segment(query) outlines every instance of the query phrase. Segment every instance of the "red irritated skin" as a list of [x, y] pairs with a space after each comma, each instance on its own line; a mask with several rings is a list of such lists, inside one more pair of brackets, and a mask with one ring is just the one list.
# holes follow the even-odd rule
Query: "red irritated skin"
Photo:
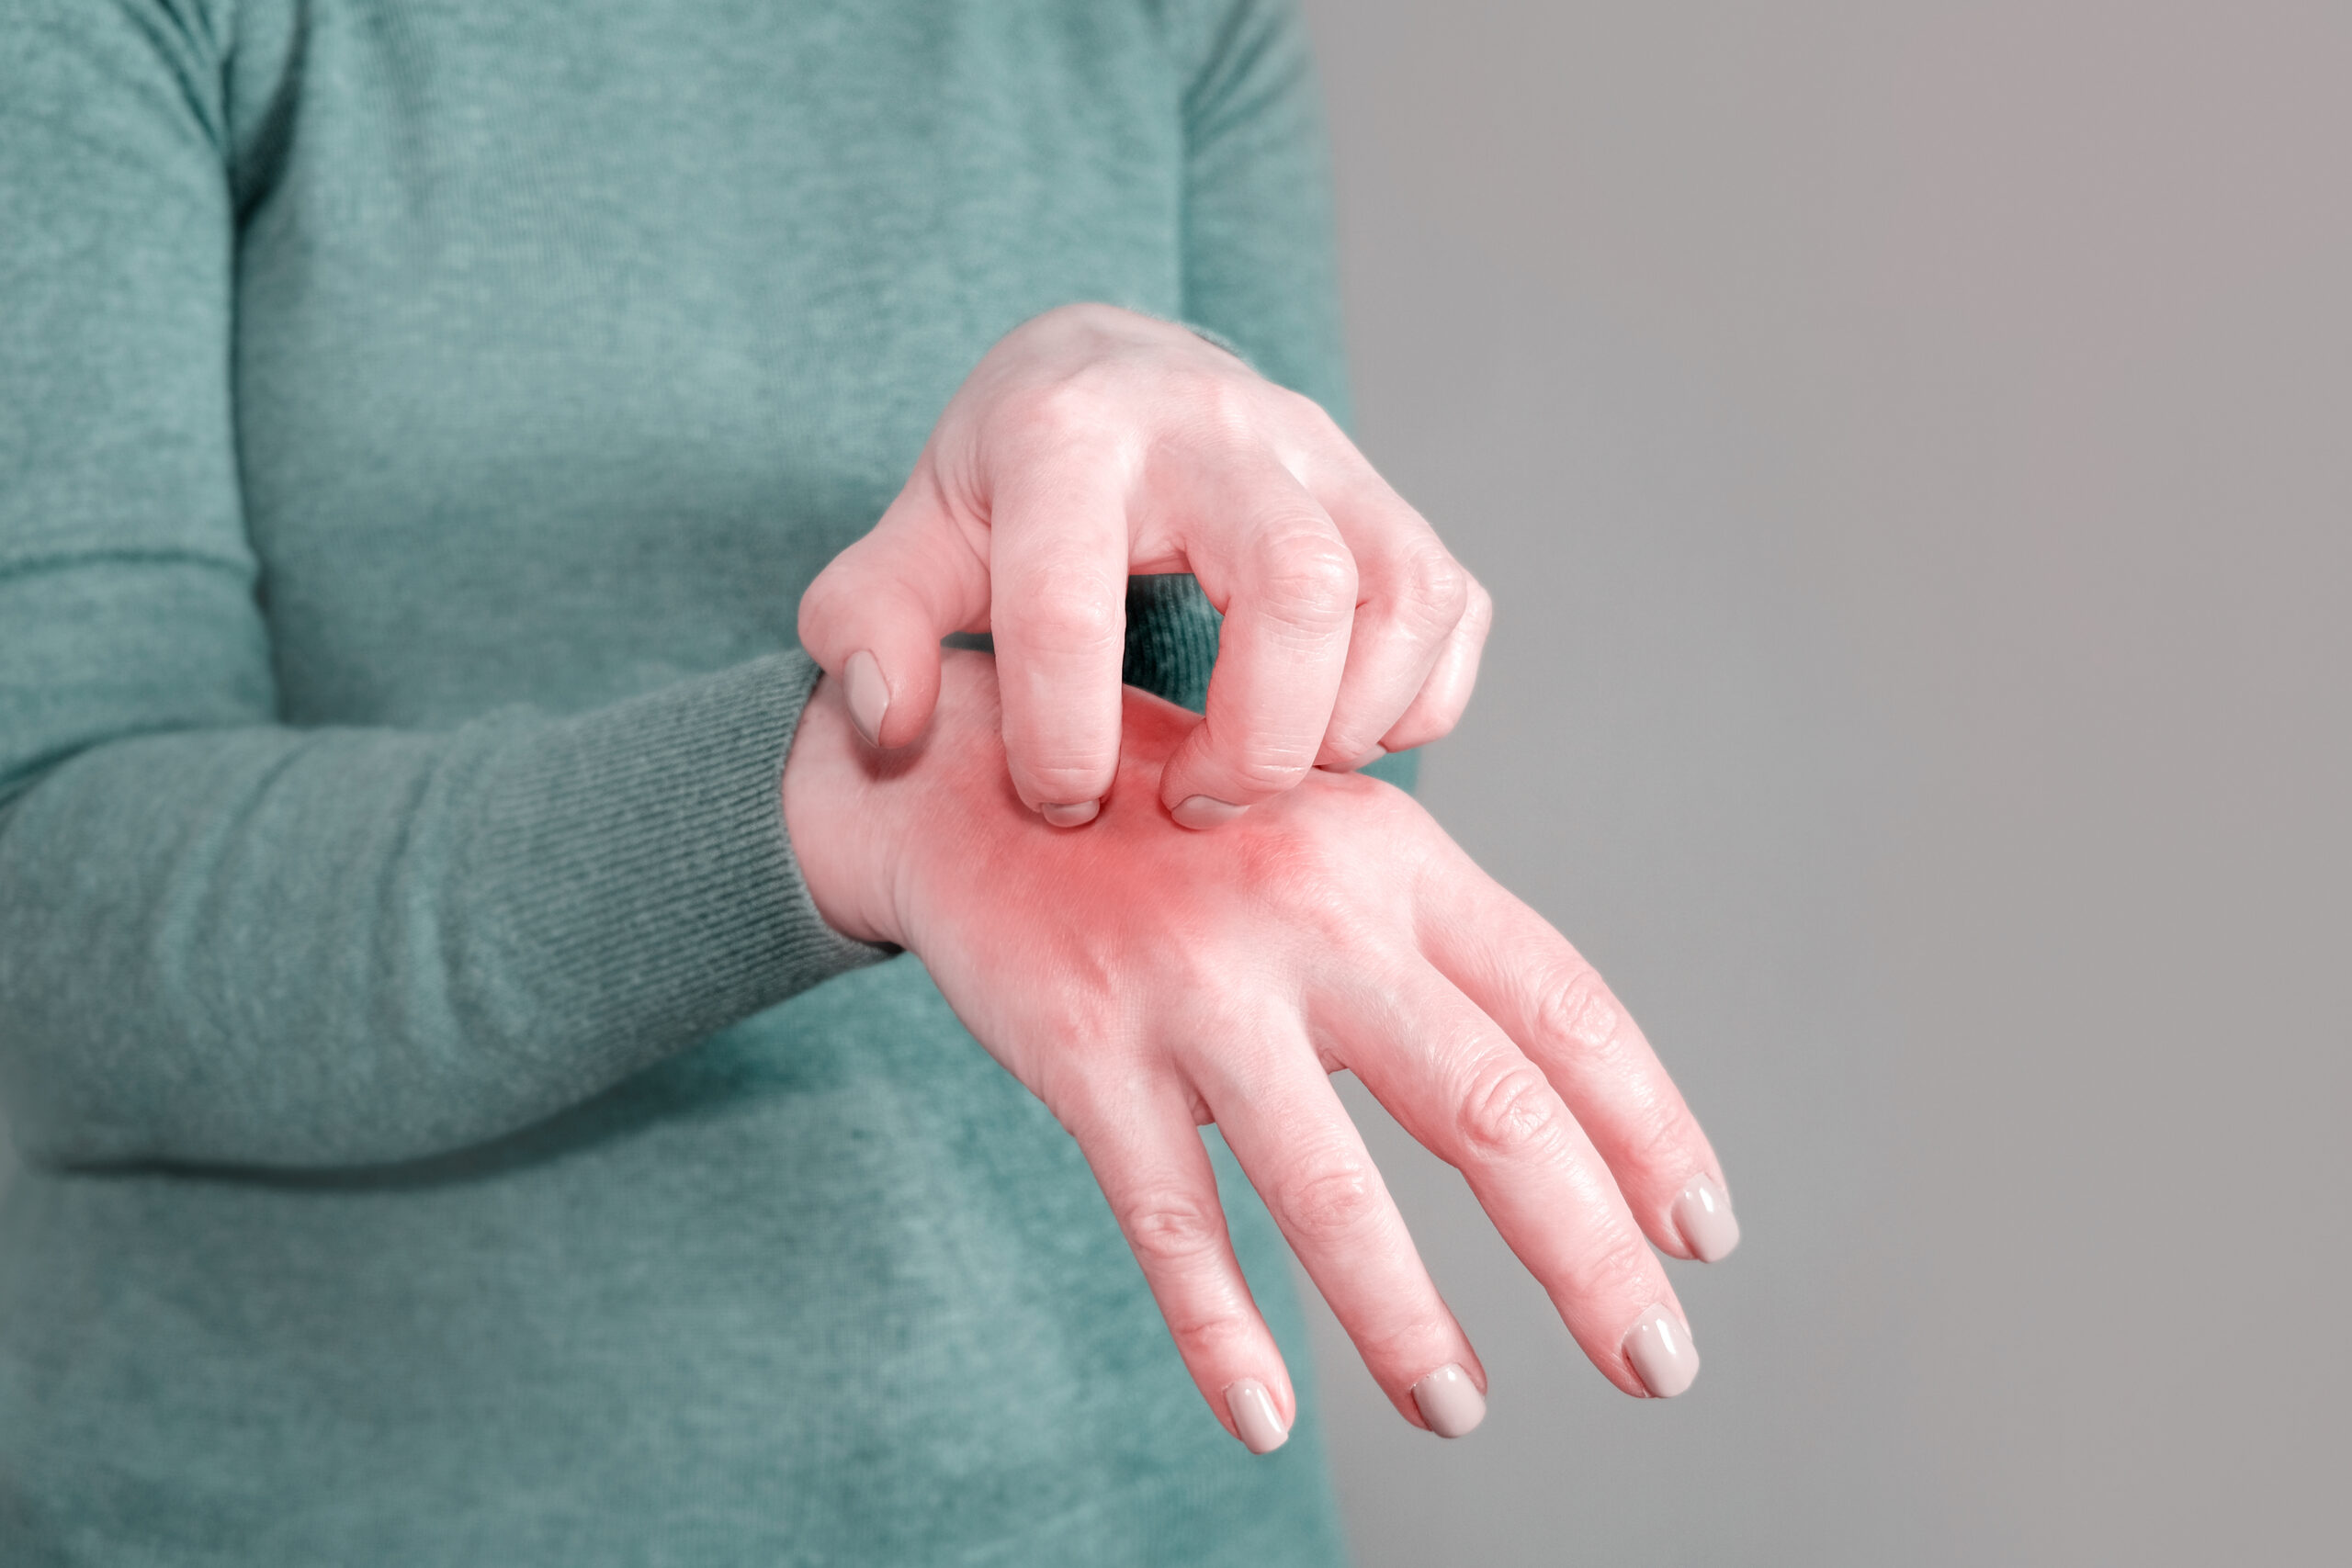
[[917, 743], [886, 753], [859, 738], [839, 682], [824, 679], [809, 703], [783, 779], [786, 820], [819, 910], [842, 932], [917, 953], [964, 1023], [1078, 1140], [1142, 1267], [1184, 1360], [1218, 1418], [1256, 1450], [1278, 1444], [1296, 1415], [1284, 1364], [1237, 1267], [1198, 1125], [1214, 1120], [1380, 1385], [1408, 1421], [1456, 1436], [1483, 1412], [1484, 1368], [1429, 1275], [1328, 1074], [1351, 1069], [1416, 1139], [1456, 1168], [1601, 1373], [1631, 1396], [1680, 1393], [1696, 1364], [1678, 1301], [1650, 1245], [1688, 1258], [1689, 1193], [1702, 1188], [1722, 1205], [1723, 1174], [1705, 1137], [1632, 1020], [1568, 942], [1477, 868], [1408, 795], [1360, 774], [1318, 773], [1238, 819], [1204, 833], [1178, 829], [1159, 795], [1160, 772], [1202, 720], [1153, 696], [1125, 691], [1120, 765], [1090, 832], [1057, 831], [1024, 804], [1006, 773], [994, 660], [950, 651], [934, 723]]

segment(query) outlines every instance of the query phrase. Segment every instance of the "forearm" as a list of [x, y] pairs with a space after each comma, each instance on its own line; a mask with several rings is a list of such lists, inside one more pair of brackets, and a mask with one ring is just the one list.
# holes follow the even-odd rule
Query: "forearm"
[[96, 745], [51, 769], [0, 816], [0, 1088], [28, 1157], [75, 1162], [156, 1159], [257, 1165], [351, 1164], [401, 1159], [480, 1141], [548, 1115], [735, 1021], [880, 953], [829, 929], [808, 899], [778, 807], [777, 777], [814, 669], [793, 654], [752, 663], [567, 720], [503, 715], [441, 735], [251, 727], [149, 736]]

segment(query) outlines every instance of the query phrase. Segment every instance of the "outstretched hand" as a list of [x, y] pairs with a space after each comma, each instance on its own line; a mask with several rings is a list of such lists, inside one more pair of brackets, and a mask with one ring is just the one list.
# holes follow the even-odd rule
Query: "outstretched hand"
[[799, 641], [843, 687], [854, 723], [877, 746], [903, 748], [923, 733], [938, 696], [940, 637], [954, 631], [991, 632], [1001, 680], [1004, 751], [1018, 798], [1057, 827], [1091, 822], [1119, 763], [1125, 590], [1130, 574], [1191, 571], [1226, 618], [1203, 723], [1185, 738], [1160, 778], [1161, 801], [1185, 827], [1212, 827], [1295, 786], [1314, 768], [1342, 770], [1446, 734], [1467, 704], [1492, 610], [1487, 595], [1319, 409], [1183, 328], [1105, 305], [1054, 310], [1015, 329], [989, 351], [947, 406], [907, 484], [875, 528], [817, 577], [800, 604]]
[[1280, 1354], [1237, 1264], [1197, 1125], [1214, 1121], [1375, 1378], [1407, 1420], [1453, 1437], [1484, 1414], [1485, 1370], [1427, 1272], [1328, 1074], [1351, 1069], [1415, 1138], [1455, 1167], [1600, 1372], [1628, 1394], [1669, 1396], [1686, 1389], [1698, 1366], [1680, 1307], [1650, 1244], [1679, 1258], [1720, 1258], [1737, 1240], [1718, 1162], [1682, 1099], [1624, 1010], [1566, 940], [1481, 872], [1408, 795], [1368, 777], [1318, 773], [1216, 835], [1174, 831], [1159, 806], [1166, 771], [1196, 755], [1201, 720], [1142, 693], [1124, 692], [1124, 746], [1092, 830], [1067, 835], [1045, 827], [1006, 782], [996, 661], [948, 653], [937, 723], [917, 746], [881, 753], [858, 739], [841, 682], [820, 682], [784, 775], [786, 819], [820, 912], [844, 933], [911, 948], [975, 1037], [1050, 1109], [1083, 1148], [1202, 1393], [1231, 1432], [1261, 1452], [1285, 1438], [1296, 1407]]

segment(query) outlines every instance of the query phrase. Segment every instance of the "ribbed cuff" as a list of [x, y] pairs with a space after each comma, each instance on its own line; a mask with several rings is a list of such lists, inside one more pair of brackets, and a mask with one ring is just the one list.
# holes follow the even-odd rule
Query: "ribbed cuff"
[[499, 999], [539, 1014], [592, 1050], [650, 1061], [832, 976], [898, 951], [854, 941], [828, 927], [810, 898], [784, 828], [780, 786], [782, 767], [803, 707], [821, 671], [797, 651], [761, 660], [547, 727], [518, 748], [488, 796], [476, 846], [494, 863], [483, 868], [509, 929], [500, 944], [520, 994]]
[[1128, 581], [1125, 606], [1126, 638], [1122, 677], [1124, 682], [1196, 712], [1203, 710], [1218, 649], [1221, 617], [1192, 574], [1132, 576]]

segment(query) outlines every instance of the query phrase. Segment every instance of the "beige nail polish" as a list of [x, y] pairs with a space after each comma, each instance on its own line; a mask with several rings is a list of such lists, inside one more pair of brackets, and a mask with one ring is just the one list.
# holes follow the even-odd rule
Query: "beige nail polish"
[[1099, 800], [1089, 800], [1076, 803], [1043, 805], [1039, 809], [1044, 819], [1052, 826], [1064, 829], [1082, 826], [1093, 820], [1099, 814], [1101, 807]]
[[1242, 1441], [1253, 1454], [1263, 1455], [1282, 1447], [1290, 1434], [1269, 1391], [1259, 1380], [1244, 1378], [1225, 1390], [1228, 1410]]
[[1411, 1389], [1417, 1406], [1430, 1429], [1441, 1437], [1451, 1438], [1465, 1436], [1482, 1423], [1487, 1402], [1465, 1371], [1457, 1364], [1448, 1364], [1420, 1380]]
[[1699, 1259], [1711, 1263], [1719, 1261], [1737, 1247], [1741, 1231], [1725, 1191], [1711, 1179], [1702, 1175], [1689, 1182], [1672, 1207], [1672, 1216], [1686, 1245]]
[[1686, 1391], [1696, 1378], [1700, 1361], [1685, 1324], [1668, 1308], [1658, 1304], [1647, 1309], [1626, 1336], [1622, 1348], [1641, 1380], [1654, 1398], [1672, 1398]]
[[1389, 754], [1385, 747], [1375, 744], [1365, 753], [1351, 762], [1324, 765], [1324, 771], [1344, 773], [1359, 770]]
[[891, 694], [875, 658], [869, 651], [861, 650], [850, 655], [843, 671], [846, 702], [854, 723], [868, 743], [878, 745], [880, 729], [888, 707]]
[[1181, 825], [1190, 829], [1204, 829], [1228, 823], [1240, 816], [1247, 808], [1203, 795], [1191, 796], [1171, 808], [1171, 816]]

